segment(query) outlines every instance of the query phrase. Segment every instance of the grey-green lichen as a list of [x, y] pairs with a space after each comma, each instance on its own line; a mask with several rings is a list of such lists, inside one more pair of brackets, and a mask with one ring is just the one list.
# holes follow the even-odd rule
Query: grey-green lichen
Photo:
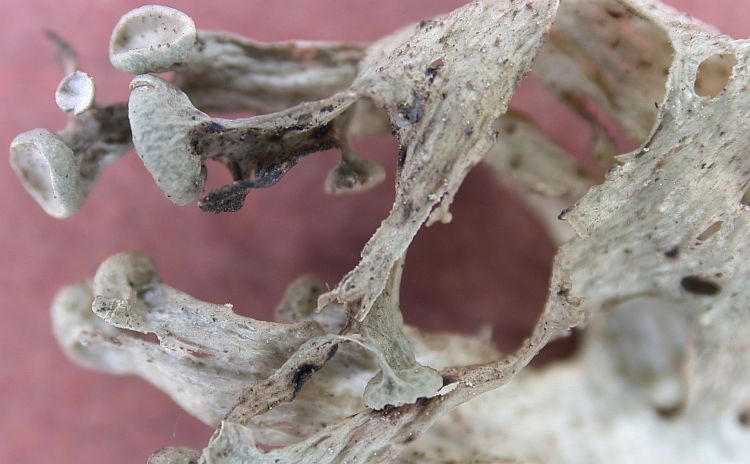
[[57, 133], [44, 129], [32, 129], [17, 136], [12, 142], [10, 148], [10, 160], [11, 166], [29, 193], [49, 215], [59, 218], [71, 217], [82, 206], [98, 177], [105, 168], [125, 154], [132, 146], [126, 104], [98, 104], [94, 101], [95, 87], [93, 78], [78, 69], [77, 56], [71, 47], [57, 35], [48, 32], [49, 37], [57, 46], [62, 67], [66, 75], [59, 85], [54, 97], [60, 109], [71, 114], [65, 128]]
[[180, 11], [169, 7], [148, 5], [133, 10], [124, 15], [114, 28], [110, 41], [110, 59], [114, 67], [126, 72], [136, 74], [165, 71], [184, 60], [196, 43], [196, 29], [192, 18]]
[[63, 79], [58, 87], [55, 97], [58, 107], [65, 112], [71, 112], [76, 115], [80, 114], [89, 109], [94, 105], [95, 91], [95, 85], [93, 79], [87, 74], [81, 71], [75, 71]]
[[[639, 462], [732, 463], [750, 461], [746, 424], [750, 403], [750, 320], [748, 186], [750, 44], [731, 39], [653, 0], [479, 0], [440, 18], [413, 24], [371, 45], [304, 42], [265, 44], [223, 33], [197, 31], [187, 14], [155, 5], [128, 12], [113, 32], [111, 58], [114, 65], [134, 75], [128, 107], [89, 105], [86, 79], [78, 74], [63, 83], [62, 107], [78, 113], [58, 136], [42, 129], [20, 135], [11, 147], [11, 163], [31, 194], [51, 214], [64, 218], [81, 206], [98, 172], [133, 140], [137, 152], [165, 195], [179, 205], [199, 200], [201, 208], [212, 212], [239, 211], [250, 189], [273, 186], [302, 156], [336, 146], [343, 159], [325, 181], [331, 195], [366, 190], [384, 179], [382, 168], [352, 152], [351, 138], [390, 129], [400, 141], [394, 207], [362, 251], [361, 262], [330, 292], [317, 277], [305, 276], [292, 283], [278, 307], [276, 323], [239, 317], [230, 306], [202, 302], [161, 282], [149, 257], [125, 252], [103, 262], [92, 281], [60, 290], [51, 309], [55, 334], [68, 355], [82, 365], [112, 373], [140, 375], [216, 430], [203, 451], [167, 447], [151, 455], [151, 463], [446, 462], [624, 463]], [[554, 263], [547, 302], [534, 331], [515, 353], [499, 355], [484, 332], [474, 337], [424, 333], [403, 324], [398, 295], [406, 251], [422, 225], [452, 220], [448, 208], [467, 172], [482, 159], [495, 168], [501, 181], [519, 193], [561, 246]], [[548, 88], [592, 125], [596, 158], [608, 169], [604, 180], [586, 171], [526, 115], [507, 111], [510, 97], [532, 66]], [[575, 358], [538, 371], [522, 369], [549, 341], [585, 324], [584, 347]], [[611, 136], [590, 108], [595, 102], [641, 144], [635, 151], [617, 156]], [[206, 159], [222, 161], [235, 181], [202, 197]], [[205, 113], [243, 109], [264, 113], [250, 118], [222, 119]], [[56, 37], [67, 75], [77, 71], [71, 49]], [[173, 70], [171, 81], [147, 73]], [[149, 342], [141, 333], [155, 333], [160, 343]], [[104, 143], [117, 133], [119, 144]], [[106, 147], [91, 152], [92, 141]]]

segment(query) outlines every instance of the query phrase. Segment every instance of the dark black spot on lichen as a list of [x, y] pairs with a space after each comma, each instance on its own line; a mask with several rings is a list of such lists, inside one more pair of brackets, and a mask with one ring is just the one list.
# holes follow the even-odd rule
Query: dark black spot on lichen
[[386, 404], [384, 407], [379, 410], [377, 410], [381, 413], [381, 417], [386, 418], [392, 414], [400, 408], [390, 404]]
[[402, 223], [405, 223], [409, 221], [414, 211], [414, 206], [413, 202], [407, 200], [403, 204], [403, 209], [402, 214], [403, 212], [401, 219]]
[[398, 167], [401, 168], [404, 166], [407, 156], [407, 148], [405, 147], [401, 147], [398, 153], [397, 164], [398, 162]]
[[674, 246], [674, 247], [664, 252], [664, 255], [669, 258], [676, 258], [679, 254], [679, 248], [678, 246]]
[[624, 13], [622, 12], [609, 9], [606, 9], [606, 14], [615, 19], [619, 19], [623, 17], [624, 15]]
[[683, 403], [678, 403], [670, 406], [661, 406], [655, 407], [655, 411], [664, 419], [668, 420], [672, 420], [676, 418], [680, 415], [683, 410]]
[[320, 140], [326, 138], [330, 133], [333, 127], [333, 122], [329, 122], [329, 123], [319, 127], [315, 129], [311, 132], [310, 137], [315, 140]]
[[216, 213], [235, 212], [241, 209], [244, 204], [245, 199], [248, 193], [248, 189], [240, 185], [241, 181], [236, 183], [217, 189], [209, 193], [205, 198], [200, 201], [199, 206], [201, 210]]
[[408, 444], [412, 442], [417, 438], [416, 435], [412, 434], [410, 434], [403, 440], [403, 444]]
[[564, 297], [568, 295], [569, 291], [569, 289], [567, 288], [560, 288], [557, 292], [557, 296]]
[[421, 121], [422, 111], [421, 105], [417, 104], [418, 105], [399, 105], [399, 114], [405, 119], [409, 122], [413, 124]]
[[[329, 350], [326, 356], [326, 361], [330, 360], [336, 353], [338, 350], [338, 344], [334, 345], [329, 349]], [[322, 288], [321, 291], [322, 293]]]
[[199, 155], [200, 145], [199, 141], [197, 138], [193, 138], [190, 143], [191, 148], [194, 155]]
[[282, 141], [285, 132], [281, 130], [277, 130], [273, 132], [268, 136], [268, 140], [272, 142], [278, 142]]
[[681, 280], [680, 284], [687, 292], [699, 295], [707, 295], [711, 296], [717, 294], [721, 291], [721, 287], [717, 284], [700, 276], [686, 276]]
[[473, 127], [471, 126], [467, 126], [464, 130], [464, 132], [465, 136], [470, 137], [473, 135], [474, 131]]
[[558, 216], [558, 220], [564, 220], [566, 219], [566, 215], [569, 213], [570, 209], [571, 208], [566, 208], [562, 210]]
[[446, 386], [457, 381], [457, 377], [456, 377], [452, 375], [443, 375], [443, 381], [442, 386]]
[[433, 83], [435, 78], [438, 74], [440, 69], [444, 66], [444, 61], [442, 58], [438, 58], [431, 63], [430, 64], [425, 71], [425, 74], [428, 78], [429, 84]]
[[303, 386], [321, 366], [313, 364], [303, 364], [296, 369], [293, 376], [291, 383], [295, 396], [300, 392]]
[[425, 71], [425, 75], [427, 76], [430, 83], [432, 83], [437, 75], [438, 75], [438, 72], [439, 68], [432, 67], [428, 67]]
[[210, 134], [211, 133], [222, 133], [226, 131], [227, 129], [223, 126], [213, 121], [211, 121], [203, 125], [204, 126], [205, 132]]
[[398, 105], [398, 111], [401, 116], [409, 122], [413, 124], [417, 123], [421, 120], [423, 111], [423, 104], [425, 97], [422, 93], [416, 90], [412, 90], [412, 98], [410, 102], [406, 103], [402, 103]]

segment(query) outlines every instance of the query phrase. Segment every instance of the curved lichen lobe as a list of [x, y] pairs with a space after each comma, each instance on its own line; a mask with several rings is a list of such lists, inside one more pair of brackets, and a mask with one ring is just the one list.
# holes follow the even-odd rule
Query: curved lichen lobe
[[194, 108], [187, 97], [175, 87], [162, 79], [151, 75], [136, 76], [131, 83], [131, 93], [128, 106], [129, 121], [132, 128], [134, 145], [145, 166], [152, 174], [157, 184], [171, 200], [179, 205], [185, 205], [198, 199], [202, 191], [206, 175], [201, 157], [194, 154], [188, 134], [191, 127], [201, 124], [208, 116]]
[[84, 196], [79, 181], [78, 167], [75, 161], [73, 153], [58, 136], [45, 129], [35, 129], [19, 135], [12, 142], [10, 148], [10, 160], [11, 166], [21, 180], [27, 191], [47, 213], [56, 218], [65, 218], [70, 216], [80, 207], [84, 200]]
[[12, 157], [14, 161], [13, 165], [18, 172], [20, 176], [24, 181], [28, 191], [39, 200], [43, 202], [49, 202], [54, 196], [51, 179], [50, 166], [46, 159], [43, 157], [38, 147], [32, 143], [20, 143], [15, 145]]

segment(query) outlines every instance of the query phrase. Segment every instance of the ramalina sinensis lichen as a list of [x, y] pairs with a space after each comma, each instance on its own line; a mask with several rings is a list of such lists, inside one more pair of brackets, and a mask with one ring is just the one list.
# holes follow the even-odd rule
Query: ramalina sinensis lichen
[[[133, 147], [168, 199], [215, 213], [240, 211], [251, 189], [274, 186], [304, 156], [335, 147], [341, 151], [341, 163], [327, 176], [325, 190], [332, 194], [360, 193], [384, 181], [383, 168], [352, 151], [353, 138], [390, 130], [398, 139], [396, 194], [392, 209], [363, 249], [360, 263], [330, 291], [313, 275], [293, 281], [278, 307], [275, 323], [238, 316], [230, 307], [202, 302], [160, 281], [154, 262], [139, 253], [122, 253], [105, 260], [92, 281], [61, 289], [52, 305], [53, 330], [69, 357], [81, 365], [117, 374], [137, 374], [161, 389], [193, 415], [218, 429], [202, 451], [167, 447], [150, 456], [151, 463], [533, 462], [538, 463], [750, 463], [750, 440], [746, 426], [750, 402], [750, 211], [749, 42], [728, 38], [654, 0], [487, 0], [473, 2], [444, 16], [411, 25], [371, 45], [311, 42], [261, 43], [231, 34], [199, 30], [188, 15], [170, 8], [148, 5], [125, 14], [113, 31], [109, 54], [114, 67], [134, 75], [128, 103], [100, 104], [94, 100], [94, 80], [79, 68], [72, 48], [54, 35], [66, 74], [55, 95], [60, 108], [72, 115], [62, 132], [35, 129], [17, 136], [10, 148], [10, 163], [33, 198], [53, 217], [68, 217], [83, 205], [101, 171]], [[468, 171], [483, 159], [497, 169], [500, 180], [519, 192], [559, 244], [545, 308], [532, 334], [514, 354], [498, 355], [484, 332], [476, 337], [426, 333], [403, 324], [399, 303], [400, 277], [408, 247], [423, 224], [451, 221], [449, 206]], [[506, 111], [518, 84], [532, 68], [552, 92], [592, 124], [597, 158], [608, 171], [604, 180], [589, 175], [525, 115]], [[585, 343], [576, 357], [540, 370], [522, 370], [547, 342], [585, 325]], [[617, 155], [609, 131], [589, 109], [595, 103], [641, 144], [635, 151]], [[234, 181], [203, 196], [207, 159], [228, 167]], [[241, 110], [260, 115], [228, 120], [205, 113]], [[155, 333], [160, 343], [149, 342], [141, 333]], [[153, 73], [172, 71], [168, 79]]]

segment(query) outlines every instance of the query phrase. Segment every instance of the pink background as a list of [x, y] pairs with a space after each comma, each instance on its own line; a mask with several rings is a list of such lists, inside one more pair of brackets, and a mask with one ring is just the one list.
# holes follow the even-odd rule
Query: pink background
[[[306, 158], [274, 189], [252, 192], [240, 213], [218, 216], [202, 213], [194, 206], [176, 207], [163, 196], [135, 155], [128, 155], [105, 172], [82, 211], [68, 221], [47, 217], [25, 192], [5, 162], [0, 167], [0, 302], [0, 463], [143, 463], [151, 452], [165, 445], [204, 446], [212, 431], [176, 407], [167, 397], [137, 378], [113, 378], [76, 367], [63, 356], [51, 334], [47, 307], [59, 286], [89, 277], [103, 259], [124, 249], [149, 252], [159, 264], [164, 281], [199, 298], [219, 303], [232, 302], [238, 312], [258, 318], [269, 318], [287, 283], [302, 272], [316, 272], [332, 285], [356, 263], [360, 249], [388, 211], [391, 201], [396, 143], [385, 136], [358, 143], [360, 154], [384, 163], [390, 171], [387, 182], [371, 193], [341, 199], [324, 196], [321, 183], [339, 155], [331, 151]], [[527, 335], [544, 301], [549, 264], [554, 250], [538, 224], [512, 195], [496, 185], [489, 170], [479, 167], [470, 174], [453, 207], [454, 223], [423, 230], [410, 250], [403, 285], [402, 305], [407, 322], [428, 329], [452, 329], [471, 333], [487, 323], [493, 326], [498, 347], [510, 351]], [[51, 28], [67, 39], [79, 50], [82, 68], [96, 79], [99, 102], [126, 100], [129, 77], [110, 67], [106, 48], [111, 30], [121, 14], [143, 3], [133, 1], [3, 0], [0, 34], [0, 146], [7, 147], [16, 134], [35, 127], [61, 129], [66, 117], [55, 107], [53, 93], [61, 76], [51, 44], [43, 38], [42, 28]], [[405, 24], [456, 8], [460, 0], [246, 0], [218, 1], [163, 1], [192, 15], [200, 29], [223, 29], [261, 40], [309, 39], [371, 41]], [[559, 107], [548, 108], [549, 96], [527, 83], [513, 104], [528, 108], [553, 137], [571, 149], [580, 150], [588, 144], [580, 122]], [[750, 0], [670, 0], [671, 4], [716, 25], [735, 38], [747, 37], [750, 26]], [[572, 344], [563, 340], [543, 357], [568, 352]], [[209, 174], [212, 185], [229, 178], [215, 169]]]

